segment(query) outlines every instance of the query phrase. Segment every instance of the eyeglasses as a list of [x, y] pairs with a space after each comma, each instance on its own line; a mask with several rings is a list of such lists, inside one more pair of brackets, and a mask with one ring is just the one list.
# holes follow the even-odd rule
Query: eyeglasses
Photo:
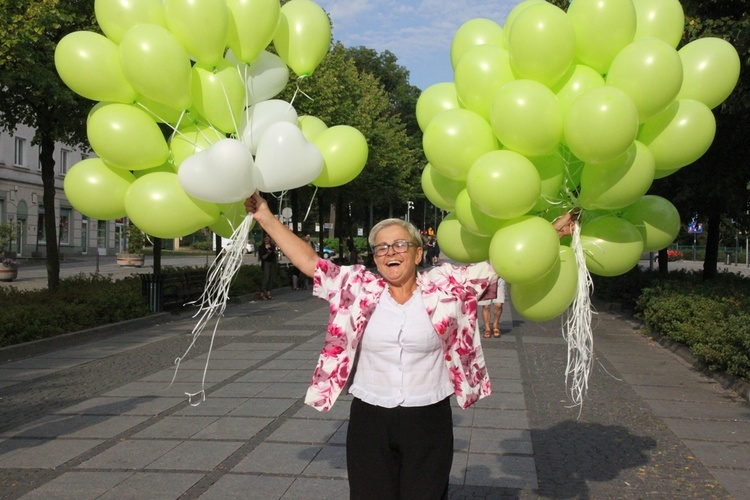
[[407, 240], [397, 240], [390, 244], [385, 243], [373, 246], [372, 249], [374, 256], [383, 256], [388, 254], [390, 248], [392, 248], [395, 253], [406, 253], [410, 246], [416, 246], [415, 244]]

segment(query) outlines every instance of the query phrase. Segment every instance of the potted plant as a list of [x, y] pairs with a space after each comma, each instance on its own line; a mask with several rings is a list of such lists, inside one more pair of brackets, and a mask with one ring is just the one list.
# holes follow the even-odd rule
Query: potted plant
[[3, 253], [3, 256], [10, 259], [14, 259], [16, 257], [16, 253], [12, 249], [13, 240], [19, 223], [11, 222], [4, 224], [0, 224], [0, 249]]
[[145, 241], [144, 233], [133, 224], [128, 224], [126, 231], [127, 244], [126, 247], [126, 253], [117, 253], [117, 264], [121, 266], [140, 267], [144, 266], [145, 257], [143, 253], [143, 248]]
[[0, 281], [7, 281], [5, 282], [13, 281], [17, 277], [18, 271], [18, 262], [11, 258], [4, 257], [0, 262]]

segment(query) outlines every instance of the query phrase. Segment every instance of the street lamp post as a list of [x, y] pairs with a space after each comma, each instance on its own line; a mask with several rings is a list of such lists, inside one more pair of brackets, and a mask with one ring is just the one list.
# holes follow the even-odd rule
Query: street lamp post
[[410, 212], [414, 207], [414, 202], [412, 201], [407, 201], [407, 206], [406, 221], [409, 222], [410, 222]]

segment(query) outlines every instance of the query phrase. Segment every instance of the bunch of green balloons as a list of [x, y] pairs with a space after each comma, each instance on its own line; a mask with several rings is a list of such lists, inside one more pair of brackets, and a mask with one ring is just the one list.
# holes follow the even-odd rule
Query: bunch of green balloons
[[678, 0], [574, 0], [566, 12], [542, 0], [525, 0], [511, 11], [503, 28], [490, 19], [472, 19], [460, 27], [453, 39], [450, 53], [455, 81], [435, 84], [424, 91], [417, 103], [417, 120], [424, 134], [423, 146], [428, 162], [422, 174], [422, 187], [429, 201], [450, 213], [437, 229], [441, 250], [456, 261], [473, 262], [489, 258], [499, 275], [510, 284], [511, 296], [518, 311], [531, 320], [548, 320], [562, 313], [575, 298], [578, 277], [576, 262], [567, 240], [560, 241], [551, 222], [567, 211], [580, 211], [581, 240], [588, 272], [606, 277], [622, 274], [637, 264], [643, 252], [663, 249], [676, 238], [680, 227], [678, 212], [667, 199], [646, 194], [654, 179], [665, 177], [696, 161], [711, 145], [717, 127], [711, 110], [728, 97], [739, 80], [740, 57], [730, 44], [719, 38], [700, 38], [676, 50], [684, 28], [684, 13]]
[[[86, 31], [71, 32], [60, 41], [55, 52], [55, 67], [64, 83], [81, 96], [96, 101], [87, 120], [87, 137], [97, 157], [86, 159], [70, 168], [64, 182], [65, 195], [75, 208], [88, 217], [106, 220], [128, 216], [141, 230], [166, 239], [186, 235], [206, 226], [228, 238], [246, 215], [242, 202], [255, 191], [276, 192], [311, 184], [321, 187], [335, 187], [351, 181], [363, 170], [369, 151], [363, 134], [346, 124], [330, 127], [315, 117], [299, 117], [291, 104], [274, 98], [287, 86], [291, 68], [300, 78], [311, 75], [330, 49], [331, 29], [327, 14], [311, 0], [291, 0], [282, 7], [279, 0], [95, 0], [95, 16], [104, 35]], [[167, 139], [160, 124], [173, 131]], [[277, 54], [264, 50], [272, 43]]]

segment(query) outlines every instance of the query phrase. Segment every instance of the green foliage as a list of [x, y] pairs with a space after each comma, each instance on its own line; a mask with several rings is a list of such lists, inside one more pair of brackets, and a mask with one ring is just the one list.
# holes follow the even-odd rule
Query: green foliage
[[712, 281], [702, 281], [699, 273], [673, 273], [655, 278], [636, 301], [636, 313], [649, 331], [687, 346], [695, 356], [711, 370], [721, 371], [750, 380], [750, 316], [747, 312], [750, 306], [750, 280], [731, 273], [721, 273]]
[[143, 248], [145, 241], [145, 237], [143, 232], [133, 224], [130, 224], [127, 228], [127, 253], [132, 254], [143, 254]]
[[210, 251], [212, 248], [212, 242], [204, 241], [195, 241], [190, 245], [192, 249], [196, 250], [205, 251]]

